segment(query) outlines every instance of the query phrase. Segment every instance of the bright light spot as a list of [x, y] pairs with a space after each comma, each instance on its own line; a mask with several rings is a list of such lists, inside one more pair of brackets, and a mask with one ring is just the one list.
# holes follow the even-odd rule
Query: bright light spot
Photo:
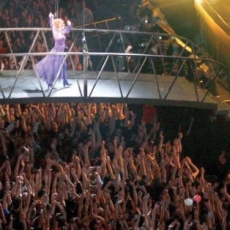
[[197, 0], [195, 1], [199, 4], [202, 4], [203, 2], [203, 0]]

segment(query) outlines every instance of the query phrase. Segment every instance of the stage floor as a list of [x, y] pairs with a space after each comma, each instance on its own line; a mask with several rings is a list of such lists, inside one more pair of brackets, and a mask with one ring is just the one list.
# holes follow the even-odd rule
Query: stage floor
[[32, 70], [24, 70], [17, 78], [16, 71], [3, 71], [0, 75], [0, 84], [1, 88], [0, 99], [0, 103], [27, 103], [50, 102], [66, 101], [73, 102], [112, 102], [135, 103], [152, 103], [156, 105], [165, 105], [189, 107], [213, 109], [219, 111], [224, 111], [229, 110], [229, 105], [222, 102], [230, 99], [230, 94], [222, 87], [216, 83], [216, 89], [218, 92], [218, 97], [209, 93], [204, 89], [195, 87], [193, 82], [188, 81], [186, 78], [182, 77], [175, 78], [175, 76], [158, 75], [148, 74], [141, 74], [137, 76], [134, 74], [122, 72], [116, 75], [114, 72], [104, 72], [100, 75], [92, 70], [85, 73], [81, 72], [68, 71], [69, 81], [72, 85], [64, 88], [62, 82], [57, 81], [55, 85], [55, 89], [48, 90], [45, 82], [38, 79]]

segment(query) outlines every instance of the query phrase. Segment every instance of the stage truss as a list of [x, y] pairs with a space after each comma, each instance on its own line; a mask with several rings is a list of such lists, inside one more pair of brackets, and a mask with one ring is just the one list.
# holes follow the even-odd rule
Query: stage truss
[[[94, 101], [145, 102], [162, 104], [181, 104], [177, 102], [185, 102], [195, 107], [200, 107], [208, 105], [212, 107], [217, 108], [220, 102], [223, 107], [223, 101], [219, 101], [218, 97], [220, 93], [217, 86], [223, 81], [228, 79], [226, 67], [215, 61], [202, 56], [199, 48], [194, 43], [187, 39], [176, 35], [171, 35], [164, 33], [150, 33], [137, 31], [131, 27], [126, 27], [125, 30], [111, 30], [107, 28], [100, 29], [93, 24], [88, 27], [80, 28], [74, 28], [68, 36], [68, 47], [65, 53], [50, 53], [49, 50], [53, 47], [50, 28], [0, 28], [0, 34], [7, 42], [9, 53], [4, 54], [0, 54], [1, 59], [6, 58], [14, 62], [16, 66], [13, 70], [2, 70], [0, 73], [0, 103], [62, 101]], [[46, 55], [65, 55], [64, 61], [68, 61], [68, 71], [69, 79], [73, 84], [68, 90], [71, 94], [67, 93], [67, 88], [63, 89], [63, 93], [57, 93], [57, 89], [60, 84], [56, 79], [54, 83], [54, 88], [47, 90], [46, 84], [42, 81], [34, 70], [34, 66], [36, 62]], [[15, 52], [12, 42], [12, 37], [23, 33], [30, 38], [30, 43], [26, 46], [28, 49], [22, 52]], [[185, 96], [185, 92], [180, 95], [178, 84], [186, 84], [189, 96]], [[44, 52], [38, 52], [37, 48], [38, 44], [42, 44], [45, 48]], [[78, 63], [82, 66], [79, 70]], [[28, 88], [32, 93], [28, 94]], [[59, 71], [60, 72], [63, 65], [61, 65]]]

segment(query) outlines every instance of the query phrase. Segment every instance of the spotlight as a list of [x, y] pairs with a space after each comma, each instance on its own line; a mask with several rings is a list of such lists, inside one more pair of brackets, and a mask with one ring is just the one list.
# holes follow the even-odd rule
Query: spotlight
[[199, 4], [202, 4], [203, 2], [203, 0], [197, 0], [195, 1]]

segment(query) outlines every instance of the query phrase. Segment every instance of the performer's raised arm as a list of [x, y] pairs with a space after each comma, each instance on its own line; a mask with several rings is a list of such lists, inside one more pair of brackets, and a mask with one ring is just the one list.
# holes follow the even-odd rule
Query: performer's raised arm
[[67, 24], [64, 29], [63, 32], [64, 34], [68, 34], [71, 30], [72, 28], [72, 24], [70, 20], [67, 20], [66, 24], [67, 22]]
[[53, 26], [54, 16], [50, 11], [49, 16], [49, 22], [51, 29]]

